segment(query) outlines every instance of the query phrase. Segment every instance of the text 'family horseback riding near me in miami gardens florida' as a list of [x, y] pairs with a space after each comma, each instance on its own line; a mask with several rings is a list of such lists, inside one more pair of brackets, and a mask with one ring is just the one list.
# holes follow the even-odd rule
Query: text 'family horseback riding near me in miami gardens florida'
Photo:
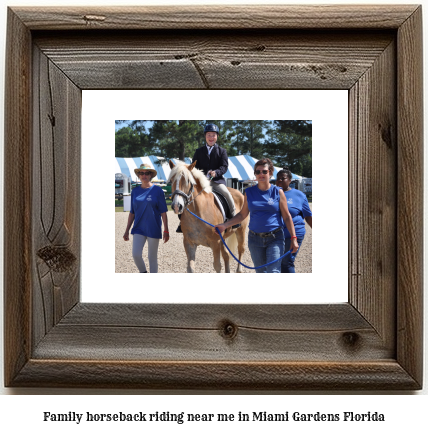
[[183, 412], [177, 413], [172, 413], [168, 411], [149, 413], [138, 412], [134, 413], [126, 413], [121, 411], [116, 413], [79, 413], [72, 411], [65, 413], [52, 413], [45, 410], [43, 417], [43, 422], [73, 422], [77, 424], [88, 422], [146, 422], [150, 423], [165, 422], [174, 422], [178, 424], [201, 422], [294, 422], [385, 422], [385, 414], [377, 412], [357, 413], [352, 412], [334, 413], [304, 413], [296, 411], [286, 411], [282, 413], [270, 413], [265, 411], [246, 413], [240, 411], [236, 414], [232, 413], [187, 413]]

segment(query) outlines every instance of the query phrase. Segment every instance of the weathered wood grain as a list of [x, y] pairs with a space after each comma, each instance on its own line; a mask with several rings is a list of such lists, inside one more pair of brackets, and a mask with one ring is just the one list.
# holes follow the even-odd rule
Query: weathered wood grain
[[[4, 223], [4, 281], [5, 361], [4, 365], [5, 381], [9, 382], [22, 368], [30, 357], [31, 335], [29, 331], [31, 314], [31, 260], [33, 253], [31, 243], [31, 188], [31, 142], [31, 105], [30, 101], [31, 89], [31, 38], [29, 30], [21, 22], [16, 15], [9, 10], [7, 26], [7, 46], [5, 68], [5, 100], [4, 203], [3, 211]], [[19, 179], [19, 189], [15, 183]]]
[[37, 36], [34, 41], [43, 53], [65, 73], [70, 80], [82, 89], [133, 89], [137, 88], [202, 89], [301, 89], [303, 82], [306, 89], [349, 89], [369, 70], [385, 49], [394, 39], [394, 33], [387, 31], [383, 34], [364, 32], [319, 32], [262, 31], [249, 33], [210, 30], [194, 32], [187, 34], [176, 32], [141, 32], [137, 35], [124, 33], [118, 38], [117, 32], [105, 34], [101, 37], [92, 37], [86, 32], [81, 33], [80, 38], [61, 36], [57, 32]]
[[271, 5], [247, 5], [243, 6], [214, 5], [208, 6], [120, 7], [49, 7], [37, 9], [29, 7], [14, 7], [13, 9], [25, 25], [32, 30], [39, 30], [118, 29], [222, 29], [309, 29], [354, 28], [397, 29], [417, 9], [416, 5]]
[[33, 248], [36, 253], [33, 257], [34, 287], [33, 294], [34, 310], [44, 314], [33, 317], [33, 347], [50, 331], [79, 300], [80, 282], [80, 269], [78, 259], [80, 252], [80, 117], [80, 111], [75, 109], [81, 105], [81, 91], [44, 55], [34, 46], [33, 53], [33, 123], [33, 163], [32, 178]]
[[397, 359], [408, 372], [416, 378], [422, 378], [423, 362], [423, 348], [415, 342], [422, 342], [423, 320], [423, 223], [424, 214], [423, 207], [424, 200], [423, 163], [423, 97], [422, 30], [422, 10], [420, 7], [398, 30], [398, 44], [400, 48], [398, 56], [398, 84], [397, 89], [398, 115], [398, 142], [403, 145], [398, 148], [398, 163], [397, 178], [399, 189], [399, 198], [397, 206], [397, 232], [398, 236], [397, 247], [400, 255], [397, 261], [397, 300], [399, 308], [397, 314], [397, 336], [398, 346]]
[[390, 361], [358, 363], [304, 362], [198, 362], [130, 362], [96, 360], [91, 363], [86, 361], [30, 360], [15, 379], [15, 386], [62, 387], [77, 387], [167, 389], [177, 388], [182, 389], [199, 389], [204, 388], [230, 390], [297, 390], [413, 390], [420, 387], [399, 364]]
[[[53, 386], [175, 388], [358, 389], [417, 389], [422, 387], [422, 100], [421, 9], [416, 6], [364, 6], [212, 8], [9, 8], [6, 74], [5, 168], [5, 319], [5, 382], [7, 386]], [[349, 303], [338, 305], [257, 306], [239, 305], [96, 305], [79, 303], [80, 207], [80, 136], [81, 90], [88, 88], [175, 88], [181, 89], [198, 88], [312, 88], [349, 89], [350, 124], [349, 195], [350, 238]], [[22, 189], [9, 188], [16, 173], [22, 176]], [[112, 37], [110, 31], [127, 30]], [[220, 14], [217, 20], [210, 19], [215, 11]]]
[[348, 331], [352, 329], [360, 329], [371, 330], [372, 328], [353, 306], [347, 303], [337, 304], [302, 305], [298, 304], [284, 305], [258, 304], [254, 305], [196, 304], [185, 305], [181, 304], [116, 304], [78, 303], [60, 323], [66, 325], [111, 326], [138, 327], [206, 329], [211, 330], [220, 328], [223, 323], [230, 322], [242, 327], [249, 327], [262, 330], [295, 330], [337, 330]]
[[391, 42], [369, 70], [360, 79], [351, 92], [353, 103], [350, 110], [351, 126], [356, 126], [356, 131], [350, 137], [350, 166], [351, 192], [350, 223], [351, 268], [352, 266], [350, 301], [383, 338], [386, 346], [395, 348], [396, 312], [395, 292], [396, 288], [396, 274], [397, 242], [396, 233], [397, 181], [396, 177], [397, 167], [396, 108], [395, 110], [396, 88], [395, 59], [396, 55], [395, 43]]
[[308, 306], [248, 305], [231, 306], [217, 305], [107, 305], [83, 304], [78, 306], [56, 327], [50, 332], [33, 353], [33, 357], [39, 359], [100, 360], [193, 361], [245, 361], [249, 362], [286, 361], [334, 361], [353, 362], [370, 360], [374, 357], [379, 360], [392, 359], [395, 355], [385, 344], [379, 335], [351, 305], [345, 304], [332, 306], [312, 305]]

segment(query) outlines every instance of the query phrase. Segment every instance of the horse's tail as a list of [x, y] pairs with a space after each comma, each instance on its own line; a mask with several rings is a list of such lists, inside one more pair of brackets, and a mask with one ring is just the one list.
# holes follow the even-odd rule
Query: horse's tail
[[[232, 253], [236, 256], [238, 244], [237, 236], [236, 235], [236, 230], [232, 235], [227, 238], [227, 245]], [[229, 256], [231, 256], [229, 251]]]

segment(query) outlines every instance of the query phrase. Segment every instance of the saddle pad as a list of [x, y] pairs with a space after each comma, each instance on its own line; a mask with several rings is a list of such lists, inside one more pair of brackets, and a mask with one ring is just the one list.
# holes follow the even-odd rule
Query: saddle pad
[[216, 201], [218, 204], [223, 217], [224, 221], [231, 218], [231, 216], [229, 206], [226, 199], [222, 194], [218, 192], [213, 190], [212, 192]]

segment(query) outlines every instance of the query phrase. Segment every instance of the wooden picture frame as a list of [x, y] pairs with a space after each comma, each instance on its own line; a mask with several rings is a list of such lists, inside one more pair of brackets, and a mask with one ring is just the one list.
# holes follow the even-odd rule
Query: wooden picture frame
[[[423, 196], [422, 61], [422, 13], [420, 5], [323, 6], [91, 7], [41, 8], [8, 8], [6, 79], [5, 158], [5, 238], [5, 386], [68, 387], [220, 389], [345, 390], [414, 390], [422, 388]], [[329, 305], [256, 305], [86, 304], [80, 302], [80, 141], [81, 91], [85, 89], [345, 89], [349, 90], [349, 303]], [[331, 266], [334, 273], [334, 247]]]

